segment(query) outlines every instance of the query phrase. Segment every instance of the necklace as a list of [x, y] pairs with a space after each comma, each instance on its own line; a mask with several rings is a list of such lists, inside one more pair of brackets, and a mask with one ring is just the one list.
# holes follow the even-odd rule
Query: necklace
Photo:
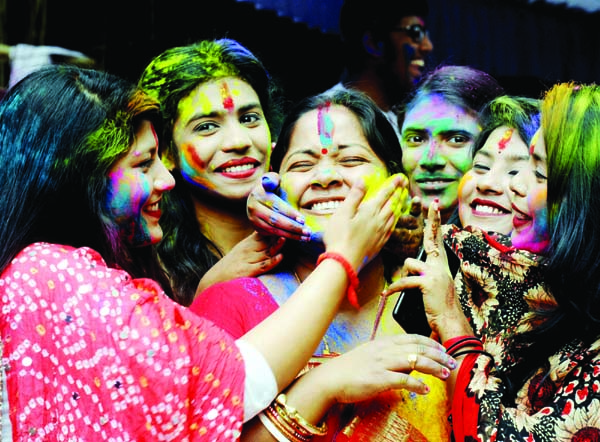
[[[387, 289], [388, 285], [387, 280], [385, 283], [384, 290], [380, 293], [376, 316], [375, 317], [369, 340], [373, 340], [376, 336], [387, 302], [387, 300], [390, 295], [385, 293], [385, 289]], [[297, 272], [296, 267], [293, 267], [291, 272], [296, 281], [299, 287], [302, 282]], [[327, 354], [331, 354], [327, 340], [327, 334], [322, 339], [324, 349]]]

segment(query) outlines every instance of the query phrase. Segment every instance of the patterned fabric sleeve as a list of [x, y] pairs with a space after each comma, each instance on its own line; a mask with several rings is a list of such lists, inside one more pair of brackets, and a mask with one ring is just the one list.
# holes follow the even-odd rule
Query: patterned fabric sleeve
[[[571, 342], [547, 360], [540, 359], [538, 371], [518, 390], [514, 405], [503, 402], [507, 387], [505, 377], [520, 358], [533, 356], [527, 353], [528, 343], [514, 339], [539, 325], [546, 312], [556, 308], [556, 301], [542, 286], [543, 260], [538, 256], [512, 248], [507, 237], [491, 236], [475, 229], [458, 229], [454, 227], [445, 227], [446, 240], [461, 260], [461, 268], [455, 284], [464, 311], [476, 333], [483, 341], [485, 350], [494, 356], [494, 364], [485, 355], [474, 358], [461, 369], [453, 402], [453, 424], [456, 440], [513, 441], [579, 441], [600, 440], [600, 339], [590, 346], [579, 342]], [[455, 407], [459, 418], [454, 420]]]
[[86, 248], [78, 249], [48, 244], [35, 244], [24, 249], [2, 275], [0, 282], [3, 312], [0, 324], [4, 348], [3, 363], [6, 370], [10, 410], [14, 440], [206, 440], [233, 441], [239, 437], [243, 416], [244, 365], [233, 339], [213, 324], [171, 301], [154, 281], [148, 280], [132, 280], [125, 272], [108, 268], [98, 253]]

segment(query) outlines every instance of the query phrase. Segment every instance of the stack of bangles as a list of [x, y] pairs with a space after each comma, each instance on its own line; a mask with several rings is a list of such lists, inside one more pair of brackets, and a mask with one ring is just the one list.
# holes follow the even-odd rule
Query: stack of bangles
[[259, 414], [259, 418], [265, 427], [274, 438], [280, 442], [303, 442], [310, 441], [313, 436], [322, 436], [327, 434], [328, 430], [326, 423], [324, 422], [319, 426], [315, 426], [307, 421], [300, 415], [296, 409], [286, 404], [287, 399], [285, 394], [280, 394], [270, 405], [268, 408]]
[[443, 345], [446, 349], [446, 353], [454, 358], [465, 355], [472, 354], [481, 354], [490, 358], [493, 363], [494, 359], [492, 355], [484, 350], [482, 341], [478, 338], [474, 336], [457, 336], [459, 337], [452, 338], [443, 343]]

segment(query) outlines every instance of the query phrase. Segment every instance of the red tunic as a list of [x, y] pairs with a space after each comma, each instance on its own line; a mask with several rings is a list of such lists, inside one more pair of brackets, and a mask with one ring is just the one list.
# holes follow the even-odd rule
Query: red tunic
[[0, 279], [2, 310], [0, 324], [3, 347], [2, 361], [6, 374], [9, 408], [14, 440], [103, 440], [124, 441], [128, 440], [229, 441], [238, 440], [243, 418], [244, 364], [232, 337], [212, 324], [169, 299], [154, 280], [132, 279], [126, 272], [108, 267], [98, 253], [88, 248], [77, 249], [53, 244], [38, 243], [26, 247], [5, 270]]

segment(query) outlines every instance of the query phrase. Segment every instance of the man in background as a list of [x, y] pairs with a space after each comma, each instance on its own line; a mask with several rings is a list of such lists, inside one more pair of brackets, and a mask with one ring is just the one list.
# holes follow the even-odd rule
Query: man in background
[[424, 71], [427, 57], [434, 48], [427, 32], [425, 19], [429, 11], [427, 0], [345, 0], [340, 13], [339, 23], [344, 52], [344, 69], [339, 82], [332, 88], [350, 88], [359, 90], [369, 95], [386, 114], [398, 133], [397, 115], [394, 111], [394, 106], [398, 105], [412, 89]]

